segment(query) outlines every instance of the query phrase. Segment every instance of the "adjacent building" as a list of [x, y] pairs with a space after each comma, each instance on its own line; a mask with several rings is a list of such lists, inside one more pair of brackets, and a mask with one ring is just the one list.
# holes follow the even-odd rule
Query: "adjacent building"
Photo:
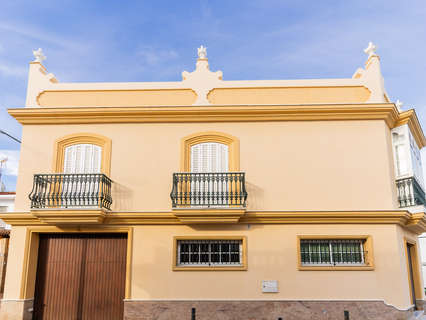
[[369, 44], [365, 68], [360, 68], [348, 79], [225, 81], [220, 71], [210, 72], [206, 49], [199, 48], [195, 71], [182, 73], [182, 81], [126, 83], [60, 83], [42, 64], [44, 57], [41, 50], [34, 51], [36, 60], [30, 63], [26, 108], [9, 109], [9, 113], [23, 125], [20, 163], [14, 212], [0, 215], [12, 228], [4, 297], [1, 302], [0, 319], [261, 319], [342, 319], [346, 313], [351, 319], [408, 319], [416, 309], [422, 309], [424, 296], [417, 236], [425, 231], [424, 192], [419, 152], [426, 144], [426, 140], [414, 110], [402, 111], [388, 98], [374, 45]]
[[[10, 230], [11, 226], [6, 224], [3, 220], [0, 219], [0, 297], [3, 297], [5, 277], [7, 262], [8, 253], [9, 241]], [[0, 213], [9, 212], [13, 212], [14, 208], [15, 192], [11, 192], [5, 191], [4, 185], [2, 185], [1, 176], [0, 174]]]

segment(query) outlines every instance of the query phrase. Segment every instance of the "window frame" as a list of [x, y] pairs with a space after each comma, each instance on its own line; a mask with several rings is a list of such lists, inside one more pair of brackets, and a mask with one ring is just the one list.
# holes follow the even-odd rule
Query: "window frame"
[[[172, 270], [175, 271], [247, 271], [247, 240], [246, 236], [175, 236], [173, 239], [173, 253]], [[241, 265], [207, 265], [203, 266], [199, 265], [193, 266], [184, 266], [178, 265], [178, 241], [187, 239], [188, 241], [195, 240], [237, 240], [241, 241]]]
[[[372, 237], [369, 235], [297, 235], [297, 252], [298, 270], [303, 271], [316, 271], [339, 270], [343, 271], [358, 270], [366, 270], [364, 271], [374, 270], [374, 257], [372, 241]], [[359, 240], [363, 241], [364, 251], [368, 253], [364, 257], [364, 264], [343, 265], [339, 264], [335, 265], [308, 265], [302, 264], [301, 257], [301, 240]]]
[[78, 133], [74, 134], [71, 134], [58, 139], [55, 141], [53, 155], [54, 156], [53, 163], [53, 172], [58, 173], [63, 173], [64, 162], [65, 158], [65, 149], [70, 146], [80, 144], [92, 144], [101, 147], [101, 164], [100, 173], [106, 174], [108, 176], [110, 175], [111, 163], [111, 139], [101, 135], [90, 133]]
[[202, 132], [195, 133], [185, 137], [181, 141], [181, 155], [180, 172], [191, 172], [191, 147], [198, 144], [211, 142], [224, 144], [228, 146], [228, 172], [240, 172], [240, 154], [239, 139], [231, 135], [219, 132], [213, 131], [208, 131]]

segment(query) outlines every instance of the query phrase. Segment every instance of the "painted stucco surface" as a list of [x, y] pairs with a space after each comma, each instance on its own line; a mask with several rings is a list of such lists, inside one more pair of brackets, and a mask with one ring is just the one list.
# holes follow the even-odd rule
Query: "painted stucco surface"
[[5, 285], [5, 289], [3, 299], [18, 299], [22, 296], [20, 294], [24, 256], [25, 243], [26, 239], [26, 227], [20, 227], [14, 226], [11, 232], [9, 245], [8, 266], [6, 274]]
[[[410, 306], [405, 257], [402, 237], [409, 237], [415, 239], [415, 236], [394, 225], [243, 225], [177, 226], [134, 226], [131, 271], [131, 283], [130, 300], [293, 300], [382, 300], [400, 309], [406, 309]], [[367, 271], [299, 271], [297, 265], [297, 235], [370, 235], [373, 243], [373, 253], [375, 270]], [[247, 236], [248, 271], [172, 271], [173, 251], [173, 237], [178, 236]], [[8, 300], [20, 298], [22, 272], [26, 237], [26, 227], [14, 227], [12, 237], [4, 298]], [[279, 293], [262, 293], [261, 284], [262, 280], [278, 280]]]
[[[151, 300], [172, 300], [176, 299], [191, 300], [243, 300], [247, 299], [262, 300], [346, 300], [369, 300], [380, 299], [399, 308], [405, 308], [410, 304], [406, 276], [405, 259], [401, 262], [397, 257], [404, 257], [398, 236], [401, 231], [394, 225], [283, 225], [241, 225], [237, 226], [198, 226], [194, 227], [184, 226], [137, 226], [134, 230], [134, 238], [131, 299]], [[372, 235], [375, 271], [299, 271], [297, 267], [297, 235]], [[173, 236], [192, 236], [224, 235], [238, 235], [247, 236], [248, 271], [172, 271], [173, 246]], [[261, 284], [262, 280], [278, 280], [279, 293], [262, 293]]]
[[318, 121], [312, 122], [226, 123], [140, 124], [24, 126], [17, 188], [16, 211], [29, 211], [28, 195], [32, 188], [34, 173], [52, 173], [55, 140], [69, 134], [86, 132], [104, 135], [112, 140], [111, 178], [113, 182], [113, 211], [171, 211], [170, 193], [172, 186], [172, 172], [179, 172], [181, 152], [181, 139], [190, 134], [213, 130], [233, 135], [240, 140], [240, 170], [246, 173], [246, 183], [248, 194], [248, 210], [320, 211], [325, 210], [389, 210], [398, 208], [394, 179], [389, 130], [383, 121]]

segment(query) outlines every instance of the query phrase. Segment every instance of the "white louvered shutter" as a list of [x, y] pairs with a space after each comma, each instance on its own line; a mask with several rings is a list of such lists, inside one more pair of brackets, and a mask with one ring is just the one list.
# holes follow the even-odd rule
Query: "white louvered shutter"
[[204, 173], [215, 172], [229, 172], [228, 163], [228, 146], [224, 144], [218, 143], [201, 143], [191, 147], [191, 172], [195, 173], [199, 173], [204, 172]]
[[98, 146], [90, 144], [77, 144], [67, 147], [65, 150], [64, 169], [63, 167], [64, 173], [100, 173], [101, 165], [101, 155], [102, 149]]

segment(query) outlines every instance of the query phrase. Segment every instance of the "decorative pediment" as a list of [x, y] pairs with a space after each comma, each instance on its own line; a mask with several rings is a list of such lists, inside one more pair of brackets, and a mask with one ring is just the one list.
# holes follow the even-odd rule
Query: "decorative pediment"
[[198, 58], [196, 64], [196, 69], [192, 72], [183, 71], [182, 76], [185, 87], [191, 88], [195, 91], [197, 95], [197, 99], [193, 105], [209, 105], [210, 103], [207, 98], [208, 93], [214, 88], [219, 86], [222, 82], [222, 71], [213, 72], [209, 70], [209, 66], [208, 61], [206, 48], [202, 46], [198, 50]]

